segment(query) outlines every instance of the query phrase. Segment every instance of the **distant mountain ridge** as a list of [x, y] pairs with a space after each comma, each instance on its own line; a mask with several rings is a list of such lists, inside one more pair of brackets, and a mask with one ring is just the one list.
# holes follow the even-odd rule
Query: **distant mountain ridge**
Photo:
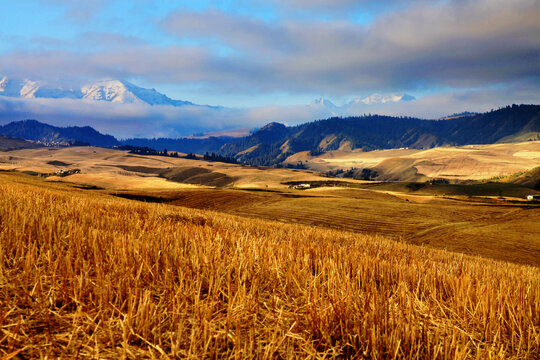
[[233, 156], [240, 161], [255, 165], [272, 165], [279, 164], [292, 154], [303, 151], [309, 151], [315, 154], [330, 150], [345, 149], [362, 149], [366, 151], [407, 147], [420, 149], [441, 146], [455, 146], [471, 144], [487, 144], [503, 141], [511, 142], [515, 139], [540, 139], [540, 105], [512, 105], [499, 110], [481, 114], [460, 116], [447, 120], [427, 120], [406, 117], [402, 118], [376, 115], [342, 118], [336, 117], [291, 127], [276, 123], [269, 124], [250, 136], [225, 145], [221, 148], [220, 153], [226, 156]]
[[329, 100], [322, 97], [321, 97], [312, 101], [309, 105], [309, 106], [314, 107], [323, 107], [331, 109], [336, 109], [339, 107]]
[[[221, 106], [198, 105], [189, 101], [172, 99], [166, 95], [154, 89], [149, 89], [137, 86], [125, 80], [111, 79], [92, 81], [79, 86], [52, 83], [27, 79], [0, 77], [0, 96], [31, 99], [36, 98], [63, 99], [103, 101], [127, 104], [138, 104], [159, 105], [179, 107], [184, 106], [200, 106], [212, 108], [221, 108]], [[340, 110], [347, 110], [358, 105], [365, 105], [403, 102], [415, 100], [414, 96], [405, 93], [393, 94], [380, 94], [376, 93], [364, 98], [359, 97], [353, 99], [342, 106], [338, 106], [328, 99], [321, 97], [312, 101], [308, 106], [317, 109], [325, 109], [330, 111], [329, 115], [338, 115]]]
[[237, 139], [237, 138], [222, 136], [218, 137], [213, 136], [205, 138], [180, 138], [176, 139], [166, 138], [152, 138], [154, 139], [138, 138], [126, 139], [120, 141], [122, 145], [128, 145], [140, 147], [146, 147], [160, 151], [166, 149], [169, 151], [174, 151], [184, 153], [188, 153], [205, 154], [206, 152], [213, 153], [219, 152], [222, 146]]
[[[187, 153], [196, 153], [203, 154], [206, 152], [218, 152], [223, 145], [227, 143], [235, 140], [235, 138], [226, 136], [217, 137], [213, 136], [199, 139], [195, 138], [186, 138], [174, 139], [166, 138], [150, 139], [140, 138], [117, 140], [114, 136], [102, 134], [89, 126], [80, 127], [76, 126], [70, 127], [57, 127], [34, 120], [24, 120], [12, 122], [0, 127], [0, 136], [4, 136], [12, 138], [16, 138], [21, 141], [29, 140], [51, 145], [59, 144], [84, 145], [89, 145], [103, 147], [112, 147], [122, 145], [128, 145], [142, 147], [148, 147], [160, 151], [164, 149]], [[7, 138], [3, 141], [7, 143]], [[4, 148], [8, 148], [7, 144]], [[13, 148], [11, 144], [9, 148]]]
[[366, 97], [356, 97], [341, 106], [336, 105], [331, 101], [323, 97], [318, 98], [312, 101], [308, 106], [317, 109], [325, 109], [329, 111], [334, 115], [338, 114], [342, 111], [347, 111], [355, 108], [359, 106], [367, 106], [377, 104], [395, 103], [412, 101], [417, 99], [413, 96], [405, 93], [393, 94], [380, 94], [376, 93]]
[[44, 143], [57, 143], [80, 144], [84, 144], [105, 147], [111, 147], [119, 144], [118, 140], [112, 136], [102, 134], [89, 126], [80, 127], [76, 126], [70, 127], [58, 127], [42, 123], [35, 120], [24, 120], [22, 121], [12, 122], [0, 127], [0, 135], [28, 140], [37, 141]]
[[400, 102], [404, 102], [416, 100], [414, 96], [407, 94], [403, 93], [399, 94], [387, 94], [385, 95], [376, 93], [364, 98], [356, 98], [350, 101], [347, 105], [352, 105], [362, 103], [367, 105], [372, 104], [379, 104]]

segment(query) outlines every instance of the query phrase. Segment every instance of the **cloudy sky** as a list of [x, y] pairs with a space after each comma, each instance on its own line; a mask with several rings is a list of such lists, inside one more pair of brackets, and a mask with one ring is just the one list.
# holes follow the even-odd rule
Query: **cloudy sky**
[[[219, 114], [200, 110], [128, 109], [106, 106], [88, 111], [96, 116], [86, 118], [103, 130], [110, 130], [105, 114], [120, 120], [112, 133], [130, 135], [134, 132], [117, 130], [130, 126], [119, 122], [134, 118], [141, 123], [153, 116], [160, 125], [159, 133], [165, 135], [172, 130], [177, 135], [192, 129], [180, 126], [179, 122], [198, 119], [208, 127], [225, 128], [259, 125], [269, 121], [298, 122], [325, 115], [306, 109], [304, 105], [321, 95], [340, 105], [355, 97], [364, 97], [376, 93], [409, 93], [418, 99], [408, 104], [379, 105], [357, 111], [434, 117], [461, 111], [482, 111], [513, 103], [540, 103], [540, 0], [412, 0], [408, 1], [388, 0], [250, 0], [193, 1], [149, 0], [20, 0], [2, 2], [0, 14], [0, 75], [58, 82], [80, 82], [103, 78], [126, 79], [141, 87], [155, 88], [171, 97], [201, 104], [223, 105], [230, 108]], [[29, 108], [65, 122], [72, 118], [77, 105], [2, 101], [0, 111], [14, 111]], [[69, 109], [63, 114], [55, 114], [59, 108]]]

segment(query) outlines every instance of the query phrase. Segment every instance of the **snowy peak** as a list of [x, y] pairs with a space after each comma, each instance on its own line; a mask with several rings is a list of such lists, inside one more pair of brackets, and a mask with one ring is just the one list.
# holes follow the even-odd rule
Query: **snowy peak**
[[10, 79], [4, 76], [0, 81], [0, 95], [13, 97], [32, 98], [81, 98], [82, 96], [80, 90], [69, 88], [65, 88], [61, 86], [53, 86], [45, 84], [41, 82], [28, 80], [29, 79]]
[[124, 103], [145, 103], [151, 105], [170, 105], [174, 106], [193, 105], [191, 102], [178, 100], [174, 100], [159, 92], [154, 89], [148, 89], [137, 86], [127, 81], [115, 80], [104, 80], [82, 86], [81, 91], [84, 99], [97, 100]]
[[382, 104], [391, 103], [406, 102], [416, 100], [414, 96], [404, 93], [396, 94], [380, 94], [376, 93], [364, 98], [358, 97], [353, 99], [347, 103], [342, 106], [337, 106], [329, 100], [325, 98], [321, 97], [314, 100], [307, 106], [317, 109], [325, 109], [334, 111], [341, 110], [347, 110], [351, 107], [362, 106], [374, 104]]
[[319, 98], [314, 100], [308, 105], [311, 107], [323, 107], [327, 108], [336, 109], [337, 107], [336, 105], [329, 100], [322, 97]]
[[387, 95], [379, 94], [373, 94], [365, 98], [356, 98], [350, 101], [347, 105], [354, 105], [362, 103], [367, 105], [372, 104], [380, 104], [396, 102], [402, 102], [411, 101], [417, 99], [413, 96], [408, 94], [403, 93], [401, 94], [385, 94]]
[[186, 101], [172, 99], [154, 89], [146, 89], [122, 80], [102, 80], [86, 84], [80, 87], [73, 88], [33, 81], [26, 79], [11, 79], [4, 77], [0, 79], [0, 95], [13, 97], [32, 98], [55, 98], [84, 99], [98, 101], [105, 101], [119, 103], [159, 105], [169, 105], [173, 106], [194, 105], [193, 103]]
[[406, 94], [402, 94], [400, 100], [398, 101], [412, 101], [416, 100], [416, 97], [412, 96], [414, 95]]
[[82, 97], [84, 99], [104, 101], [124, 103], [136, 103], [143, 102], [132, 93], [130, 92], [122, 81], [114, 80], [106, 80], [84, 85], [81, 87]]
[[8, 79], [7, 77], [3, 77], [0, 81], [0, 95], [8, 96], [21, 97], [34, 97], [35, 93], [39, 87], [37, 83], [26, 79], [21, 80], [17, 79]]

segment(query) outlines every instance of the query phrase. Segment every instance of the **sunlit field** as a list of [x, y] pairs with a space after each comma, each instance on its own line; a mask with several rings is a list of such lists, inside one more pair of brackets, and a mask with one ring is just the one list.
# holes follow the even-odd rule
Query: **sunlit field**
[[445, 360], [540, 360], [540, 0], [487, 1], [239, 0], [208, 1], [0, 0], [0, 360], [276, 359]]
[[0, 174], [0, 357], [9, 358], [321, 358], [343, 357], [383, 359], [405, 358], [456, 359], [534, 359], [540, 356], [540, 272], [538, 268], [473, 257], [396, 242], [376, 236], [254, 219], [168, 205], [138, 202], [13, 174]]

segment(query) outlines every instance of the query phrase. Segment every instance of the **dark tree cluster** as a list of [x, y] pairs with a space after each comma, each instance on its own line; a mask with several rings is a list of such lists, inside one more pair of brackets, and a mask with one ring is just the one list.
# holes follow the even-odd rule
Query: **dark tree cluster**
[[179, 158], [178, 152], [170, 152], [166, 149], [162, 150], [164, 151], [160, 151], [147, 147], [142, 147], [127, 145], [120, 145], [122, 146], [117, 146], [114, 148], [121, 150], [125, 150], [129, 151], [130, 154], [146, 155], [163, 156]]
[[234, 157], [230, 157], [217, 154], [213, 152], [211, 153], [206, 152], [204, 156], [203, 157], [204, 160], [214, 162], [220, 162], [227, 163], [236, 164], [239, 162]]
[[441, 179], [435, 178], [437, 179], [431, 179], [427, 181], [427, 183], [432, 184], [449, 184], [449, 180], [447, 179]]
[[325, 173], [328, 176], [335, 177], [350, 178], [358, 180], [375, 180], [379, 175], [377, 171], [373, 169], [366, 168], [360, 169], [354, 167], [347, 170], [341, 169], [332, 170]]
[[334, 177], [338, 177], [344, 173], [346, 171], [343, 169], [337, 169], [335, 170], [331, 170], [325, 173], [327, 176]]

